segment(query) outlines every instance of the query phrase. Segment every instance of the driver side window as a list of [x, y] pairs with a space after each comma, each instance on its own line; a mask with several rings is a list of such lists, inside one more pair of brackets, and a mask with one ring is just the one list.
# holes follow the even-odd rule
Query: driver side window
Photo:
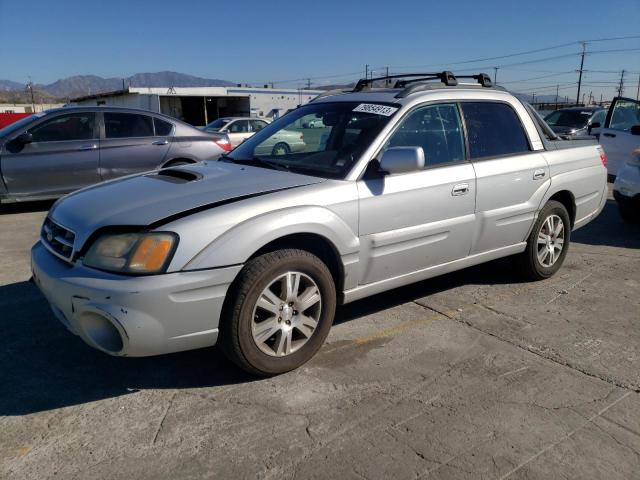
[[425, 167], [440, 165], [465, 160], [465, 149], [464, 138], [458, 108], [456, 104], [438, 104], [419, 108], [410, 113], [402, 122], [386, 143], [385, 148], [401, 146], [418, 146], [423, 148], [425, 155]]
[[33, 137], [33, 142], [48, 142], [78, 140], [85, 140], [97, 138], [95, 126], [95, 114], [90, 112], [77, 113], [61, 115], [55, 117], [36, 126], [29, 130]]
[[617, 100], [612, 113], [610, 124], [610, 129], [625, 130], [630, 130], [632, 126], [640, 125], [640, 104], [629, 100]]

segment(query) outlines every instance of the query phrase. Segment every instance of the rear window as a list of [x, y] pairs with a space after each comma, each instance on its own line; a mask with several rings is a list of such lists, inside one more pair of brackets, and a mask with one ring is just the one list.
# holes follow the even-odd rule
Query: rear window
[[522, 153], [530, 150], [528, 140], [517, 114], [509, 105], [503, 103], [489, 102], [462, 102], [463, 116], [466, 124], [470, 156], [472, 158], [483, 158]]

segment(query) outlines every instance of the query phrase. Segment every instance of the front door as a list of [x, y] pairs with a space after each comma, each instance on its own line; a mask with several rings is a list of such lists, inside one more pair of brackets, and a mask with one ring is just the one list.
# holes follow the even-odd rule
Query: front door
[[42, 198], [58, 196], [100, 181], [98, 174], [99, 144], [95, 112], [76, 112], [44, 117], [45, 119], [28, 130], [32, 137], [30, 143], [23, 144], [16, 141], [8, 141], [0, 155], [2, 173], [9, 193], [18, 199], [21, 197]]
[[631, 157], [631, 152], [640, 147], [640, 136], [631, 134], [631, 128], [640, 124], [640, 102], [628, 98], [616, 97], [609, 109], [605, 123], [604, 128], [601, 129], [599, 140], [607, 156], [607, 170], [610, 175], [617, 175], [618, 171]]
[[358, 181], [360, 212], [359, 230], [362, 262], [366, 267], [360, 274], [360, 284], [367, 284], [413, 272], [465, 257], [469, 254], [475, 221], [476, 180], [473, 166], [466, 161], [464, 138], [457, 104], [435, 104], [419, 107], [408, 113], [386, 142], [384, 148], [395, 146], [421, 146], [425, 153], [425, 169], [403, 174], [376, 176]]
[[104, 112], [104, 135], [100, 142], [100, 175], [103, 180], [111, 179], [126, 175], [152, 170], [161, 166], [170, 148], [172, 125], [168, 122], [157, 119], [154, 127], [154, 118], [148, 115], [116, 112]]

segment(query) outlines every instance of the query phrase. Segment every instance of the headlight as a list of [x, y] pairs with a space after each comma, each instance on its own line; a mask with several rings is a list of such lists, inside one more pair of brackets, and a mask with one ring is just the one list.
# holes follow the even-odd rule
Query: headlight
[[147, 274], [163, 272], [169, 262], [177, 244], [177, 234], [161, 232], [151, 232], [149, 233], [138, 233], [106, 234], [99, 237], [90, 247], [83, 260], [84, 265], [108, 271], [133, 274]]

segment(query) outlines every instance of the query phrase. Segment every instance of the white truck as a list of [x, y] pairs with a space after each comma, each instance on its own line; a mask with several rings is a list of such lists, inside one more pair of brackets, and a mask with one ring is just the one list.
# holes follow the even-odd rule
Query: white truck
[[599, 141], [607, 156], [607, 170], [610, 177], [615, 177], [614, 190], [614, 196], [618, 204], [620, 213], [623, 219], [630, 221], [640, 221], [640, 101], [621, 97], [616, 97], [609, 108], [604, 125], [599, 134]]

